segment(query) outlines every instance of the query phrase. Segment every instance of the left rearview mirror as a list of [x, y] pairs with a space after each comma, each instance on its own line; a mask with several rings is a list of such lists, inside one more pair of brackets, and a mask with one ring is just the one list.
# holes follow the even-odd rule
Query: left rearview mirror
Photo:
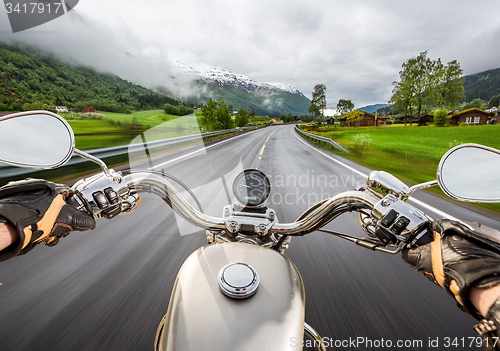
[[71, 157], [75, 149], [75, 140], [73, 132], [68, 123], [58, 115], [48, 111], [32, 111], [8, 115], [0, 118], [0, 162], [9, 165], [28, 168], [49, 169], [55, 168], [60, 166], [67, 162]]

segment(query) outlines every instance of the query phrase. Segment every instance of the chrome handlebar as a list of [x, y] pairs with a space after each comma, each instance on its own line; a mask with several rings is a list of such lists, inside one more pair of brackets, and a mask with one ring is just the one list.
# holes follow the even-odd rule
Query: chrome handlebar
[[319, 229], [343, 213], [363, 209], [372, 209], [379, 200], [379, 199], [372, 195], [363, 191], [347, 191], [339, 194], [327, 200], [319, 207], [310, 213], [303, 219], [292, 223], [277, 223], [272, 227], [271, 232], [284, 235], [302, 235], [310, 233]]
[[384, 245], [402, 243], [419, 233], [432, 220], [406, 203], [408, 193], [400, 194], [389, 191], [381, 182], [389, 179], [387, 174], [374, 174], [369, 181], [370, 186], [365, 190], [344, 192], [316, 204], [308, 210], [293, 223], [278, 223], [272, 210], [268, 209], [265, 215], [242, 213], [232, 210], [232, 206], [225, 206], [222, 218], [214, 217], [203, 213], [192, 206], [169, 181], [166, 176], [154, 171], [130, 171], [125, 175], [110, 170], [111, 178], [103, 173], [79, 181], [72, 188], [78, 196], [81, 207], [96, 218], [103, 217], [110, 219], [118, 214], [126, 214], [132, 212], [140, 206], [140, 198], [137, 192], [146, 192], [158, 195], [181, 217], [189, 223], [197, 227], [214, 232], [226, 231], [229, 235], [237, 235], [240, 229], [247, 232], [250, 228], [261, 237], [266, 237], [270, 232], [282, 236], [300, 236], [319, 230], [343, 213], [354, 211], [360, 212], [359, 218], [362, 230], [370, 237], [378, 237]]
[[[227, 227], [227, 222], [222, 218], [213, 217], [202, 213], [194, 208], [172, 185], [168, 180], [157, 174], [150, 173], [145, 171], [145, 172], [132, 173], [123, 177], [124, 182], [134, 189], [139, 192], [148, 192], [155, 193], [163, 198], [176, 213], [184, 219], [195, 226], [208, 230], [233, 230]], [[350, 211], [365, 208], [372, 209], [380, 199], [368, 193], [361, 191], [349, 191], [337, 195], [327, 200], [319, 207], [300, 220], [292, 223], [274, 223], [272, 227], [269, 231], [273, 233], [285, 235], [303, 235], [319, 229], [341, 214]]]
[[129, 188], [134, 189], [139, 192], [149, 192], [154, 193], [162, 197], [177, 214], [193, 225], [208, 230], [221, 230], [225, 229], [225, 225], [223, 219], [210, 216], [202, 213], [194, 208], [175, 188], [167, 179], [157, 174], [144, 171], [129, 174], [123, 177], [124, 182], [128, 184]]

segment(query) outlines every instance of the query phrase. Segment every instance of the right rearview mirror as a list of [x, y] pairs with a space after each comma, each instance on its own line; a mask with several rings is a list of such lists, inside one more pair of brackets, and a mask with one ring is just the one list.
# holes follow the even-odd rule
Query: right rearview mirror
[[13, 166], [43, 169], [49, 169], [59, 167], [68, 161], [71, 157], [75, 149], [75, 141], [73, 131], [67, 122], [62, 118], [56, 114], [46, 111], [32, 111], [27, 112], [12, 114], [0, 118], [0, 162]]
[[440, 186], [445, 193], [451, 197], [462, 201], [475, 202], [500, 202], [500, 151], [492, 148], [476, 144], [462, 144], [448, 151], [441, 160], [438, 168], [437, 177]]

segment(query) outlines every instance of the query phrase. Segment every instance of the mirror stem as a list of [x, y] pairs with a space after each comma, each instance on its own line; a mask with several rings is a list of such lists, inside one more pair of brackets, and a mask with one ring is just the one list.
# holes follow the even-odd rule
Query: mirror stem
[[437, 180], [432, 180], [434, 181], [430, 181], [412, 186], [410, 189], [411, 193], [412, 193], [417, 190], [419, 190], [430, 187], [439, 185]]
[[99, 165], [102, 169], [106, 176], [111, 178], [113, 177], [109, 171], [106, 164], [101, 160], [89, 154], [75, 148], [74, 153], [82, 157]]

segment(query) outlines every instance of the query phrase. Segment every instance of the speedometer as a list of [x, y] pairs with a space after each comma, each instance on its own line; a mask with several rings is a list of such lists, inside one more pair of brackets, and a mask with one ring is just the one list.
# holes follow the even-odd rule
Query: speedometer
[[263, 172], [255, 169], [246, 169], [239, 173], [235, 178], [233, 184], [233, 193], [237, 201], [241, 204], [247, 206], [257, 206], [266, 202], [269, 197], [271, 185], [269, 180]]

